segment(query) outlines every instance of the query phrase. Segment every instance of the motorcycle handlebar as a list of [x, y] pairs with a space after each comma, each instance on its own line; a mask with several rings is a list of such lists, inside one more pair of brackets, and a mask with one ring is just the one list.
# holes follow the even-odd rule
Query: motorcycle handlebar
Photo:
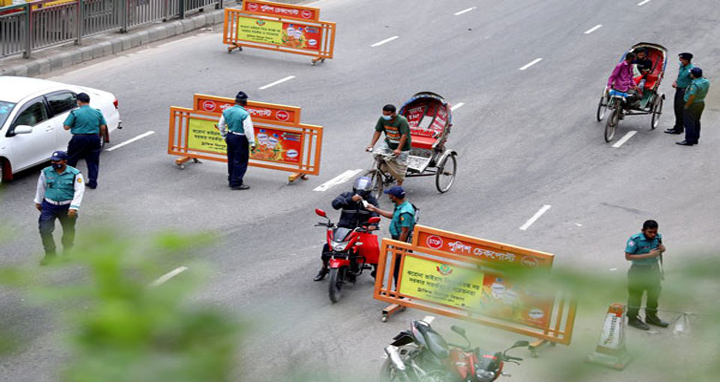
[[507, 355], [503, 357], [507, 360], [514, 361], [523, 361], [523, 358], [510, 356]]

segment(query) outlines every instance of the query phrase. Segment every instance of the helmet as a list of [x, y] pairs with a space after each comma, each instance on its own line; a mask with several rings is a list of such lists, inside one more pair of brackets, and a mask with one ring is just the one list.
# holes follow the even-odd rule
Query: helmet
[[372, 180], [368, 177], [361, 177], [356, 179], [353, 185], [353, 190], [355, 194], [365, 197], [369, 194], [372, 188]]

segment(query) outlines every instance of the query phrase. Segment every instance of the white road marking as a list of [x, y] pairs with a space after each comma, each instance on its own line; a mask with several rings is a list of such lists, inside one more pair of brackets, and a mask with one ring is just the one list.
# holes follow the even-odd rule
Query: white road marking
[[650, 2], [652, 0], [645, 0], [637, 4], [638, 6], [642, 6]]
[[619, 268], [612, 268], [608, 269], [611, 271], [615, 271]]
[[359, 173], [363, 171], [362, 169], [358, 169], [354, 170], [348, 170], [334, 178], [330, 180], [315, 188], [314, 191], [326, 191], [331, 188], [339, 184], [343, 183], [357, 175]]
[[534, 65], [539, 62], [543, 60], [542, 58], [537, 58], [519, 69], [519, 70], [523, 71]]
[[463, 102], [460, 102], [455, 105], [451, 107], [451, 111], [454, 111], [465, 105]]
[[156, 287], [163, 284], [172, 278], [185, 271], [189, 269], [185, 266], [181, 266], [167, 273], [151, 283], [150, 286], [152, 287]]
[[386, 43], [394, 40], [400, 37], [398, 36], [394, 36], [383, 40], [371, 45], [370, 47], [376, 47], [382, 45]]
[[579, 223], [575, 223], [576, 226], [580, 227], [584, 226], [583, 225]]
[[455, 16], [461, 15], [465, 13], [469, 12], [475, 9], [476, 9], [476, 7], [472, 7], [461, 11], [454, 13]]
[[426, 316], [421, 320], [423, 321], [429, 324], [430, 324], [434, 321], [435, 317], [433, 316]]
[[633, 136], [638, 132], [636, 131], [629, 131], [626, 135], [622, 137], [619, 141], [612, 145], [614, 146], [611, 147], [618, 148], [620, 147], [626, 142]]
[[522, 230], [526, 230], [536, 221], [548, 210], [551, 208], [551, 205], [543, 205], [543, 207], [534, 215], [523, 225], [518, 229]]
[[149, 131], [147, 132], [142, 134], [126, 141], [109, 148], [104, 151], [112, 151], [119, 148], [131, 143], [148, 136], [154, 134], [154, 131]]
[[288, 76], [282, 79], [266, 85], [262, 87], [259, 88], [259, 90], [264, 90], [271, 87], [287, 81], [291, 80], [295, 78], [295, 76]]
[[584, 34], [589, 34], [597, 30], [602, 27], [602, 24], [599, 24], [584, 32]]

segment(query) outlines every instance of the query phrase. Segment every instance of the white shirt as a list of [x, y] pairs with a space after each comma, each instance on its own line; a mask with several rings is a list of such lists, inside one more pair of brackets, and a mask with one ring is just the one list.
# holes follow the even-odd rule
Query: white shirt
[[[73, 209], [77, 211], [80, 207], [83, 197], [85, 189], [85, 185], [82, 173], [78, 173], [75, 178], [75, 180], [73, 183], [74, 187], [74, 193], [72, 201], [69, 209]], [[45, 176], [43, 171], [41, 171], [40, 176], [38, 180], [36, 191], [36, 195], [34, 201], [37, 204], [41, 204], [44, 198], [47, 187]]]
[[[249, 114], [243, 122], [243, 126], [244, 134], [248, 140], [250, 146], [255, 146], [254, 125]], [[227, 125], [224, 119], [224, 115], [222, 114], [218, 124], [218, 128], [223, 138], [227, 136], [228, 132]]]

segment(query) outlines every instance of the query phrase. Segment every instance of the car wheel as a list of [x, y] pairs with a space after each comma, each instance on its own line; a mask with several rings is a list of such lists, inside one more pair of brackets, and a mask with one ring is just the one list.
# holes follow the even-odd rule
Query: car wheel
[[0, 159], [0, 185], [3, 183], [4, 179], [4, 175], [5, 161], [2, 159]]

